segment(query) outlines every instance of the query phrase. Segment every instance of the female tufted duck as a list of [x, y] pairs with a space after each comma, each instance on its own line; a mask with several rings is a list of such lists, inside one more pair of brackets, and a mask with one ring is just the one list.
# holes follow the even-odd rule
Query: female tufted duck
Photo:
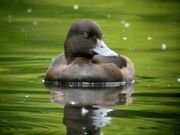
[[119, 56], [118, 54], [107, 47], [102, 38], [102, 33], [100, 27], [94, 22], [90, 20], [86, 19], [82, 19], [72, 24], [72, 25], [67, 35], [64, 45], [64, 53], [61, 54], [54, 59], [47, 72], [44, 80], [49, 80], [72, 81], [78, 81], [82, 82], [86, 81], [91, 82], [101, 81], [105, 82], [124, 81], [128, 82], [133, 80], [135, 71], [134, 66], [130, 59], [124, 56]]

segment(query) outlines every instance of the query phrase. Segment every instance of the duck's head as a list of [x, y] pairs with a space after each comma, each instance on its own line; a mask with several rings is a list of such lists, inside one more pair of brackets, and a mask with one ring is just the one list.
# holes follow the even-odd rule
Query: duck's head
[[90, 59], [96, 54], [104, 56], [117, 56], [119, 55], [107, 47], [102, 38], [102, 32], [99, 26], [93, 21], [86, 19], [82, 19], [72, 24], [72, 25], [67, 35], [67, 37], [64, 44], [65, 54], [66, 59], [68, 63], [70, 63], [77, 57], [84, 57]]

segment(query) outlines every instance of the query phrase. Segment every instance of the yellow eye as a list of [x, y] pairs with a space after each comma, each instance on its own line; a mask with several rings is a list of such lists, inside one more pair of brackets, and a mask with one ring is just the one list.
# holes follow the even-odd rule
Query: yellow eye
[[83, 34], [83, 37], [87, 38], [88, 36], [88, 35], [85, 31]]

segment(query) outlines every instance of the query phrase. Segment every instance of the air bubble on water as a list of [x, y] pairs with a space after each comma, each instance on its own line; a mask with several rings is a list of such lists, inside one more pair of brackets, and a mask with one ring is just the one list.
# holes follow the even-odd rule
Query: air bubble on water
[[167, 45], [163, 43], [161, 45], [161, 49], [164, 50], [167, 48]]
[[123, 37], [123, 40], [127, 40], [127, 37]]
[[180, 82], [180, 78], [177, 78], [177, 82]]
[[148, 40], [152, 40], [152, 37], [148, 36], [147, 39]]
[[79, 9], [79, 5], [78, 4], [74, 4], [73, 6], [74, 10], [78, 10]]
[[27, 10], [27, 13], [31, 13], [32, 11], [31, 7], [30, 9], [29, 7]]
[[36, 21], [34, 21], [32, 22], [33, 26], [34, 26], [38, 25], [38, 22]]

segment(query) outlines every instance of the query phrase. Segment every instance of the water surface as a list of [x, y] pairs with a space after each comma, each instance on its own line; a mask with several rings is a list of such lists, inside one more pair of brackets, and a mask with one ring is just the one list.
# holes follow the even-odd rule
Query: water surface
[[88, 0], [83, 1], [77, 0], [72, 1], [56, 0], [38, 0], [34, 1], [28, 0], [1, 0], [0, 3], [0, 134], [4, 135], [8, 134], [13, 135], [32, 135], [41, 134], [66, 135], [66, 127], [63, 122], [65, 108], [56, 104], [51, 103], [50, 98], [50, 92], [44, 86], [42, 82], [43, 77], [51, 61], [51, 59], [63, 51], [63, 45], [66, 34], [73, 21], [80, 18], [90, 18], [96, 21], [102, 27], [104, 40], [109, 47], [118, 53], [130, 57], [136, 66], [135, 91], [132, 104], [120, 106], [118, 105], [113, 107], [113, 111], [108, 114], [111, 119], [111, 123], [99, 129], [105, 135], [138, 135], [142, 134], [151, 135], [159, 134], [164, 135], [176, 135], [180, 134], [179, 128], [180, 126], [180, 67], [180, 40], [179, 36], [180, 30], [180, 4], [179, 0], [140, 0], [136, 1], [132, 0], [97, 0], [96, 2]]

